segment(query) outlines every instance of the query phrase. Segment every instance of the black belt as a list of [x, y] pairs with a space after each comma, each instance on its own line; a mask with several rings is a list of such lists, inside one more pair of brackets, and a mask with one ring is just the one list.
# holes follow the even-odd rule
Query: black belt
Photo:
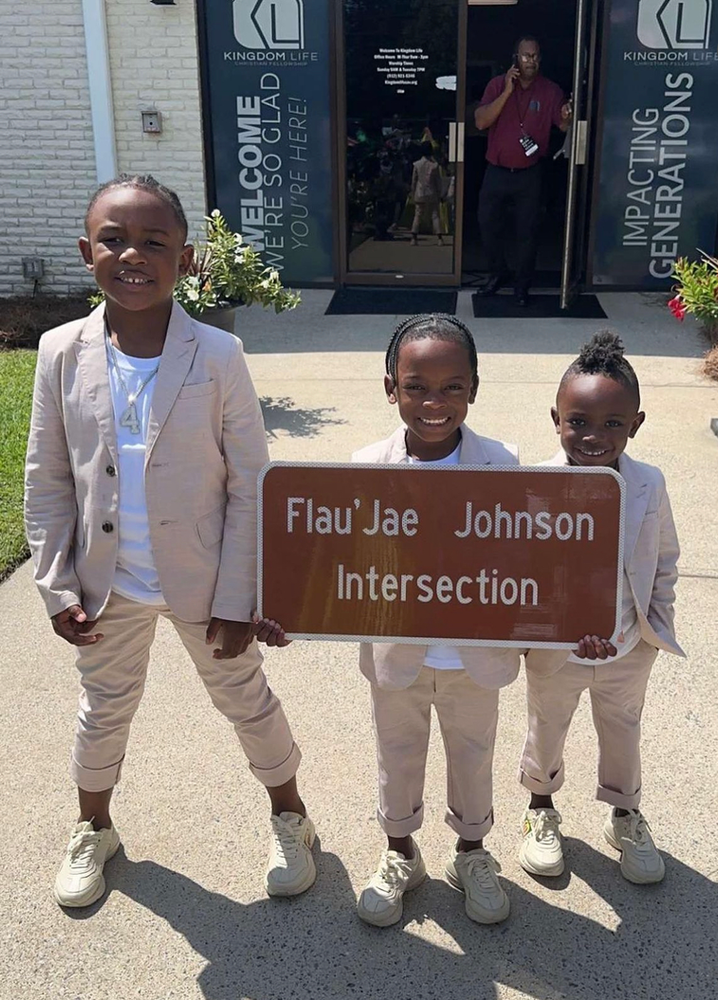
[[540, 161], [525, 167], [518, 168], [514, 167], [506, 167], [489, 162], [489, 165], [496, 169], [510, 173], [522, 173], [532, 169], [539, 165]]

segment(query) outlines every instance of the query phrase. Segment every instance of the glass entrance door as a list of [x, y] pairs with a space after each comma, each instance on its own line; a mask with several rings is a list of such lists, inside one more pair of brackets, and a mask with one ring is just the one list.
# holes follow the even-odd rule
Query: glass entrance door
[[344, 82], [341, 146], [343, 165], [343, 280], [351, 283], [458, 284], [460, 279], [461, 216], [460, 194], [463, 153], [463, 114], [459, 117], [456, 110], [463, 105], [463, 58], [460, 29], [466, 17], [466, 4], [455, 0], [342, 0], [340, 75]]

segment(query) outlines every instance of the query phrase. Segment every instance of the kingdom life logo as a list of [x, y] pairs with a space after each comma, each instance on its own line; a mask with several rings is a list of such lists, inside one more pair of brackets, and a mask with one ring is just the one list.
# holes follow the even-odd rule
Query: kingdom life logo
[[304, 50], [304, 0], [233, 0], [233, 18], [234, 34], [237, 42], [245, 48], [267, 52], [283, 52]]
[[713, 0], [639, 0], [637, 30], [638, 39], [645, 48], [656, 50], [704, 50], [709, 48]]

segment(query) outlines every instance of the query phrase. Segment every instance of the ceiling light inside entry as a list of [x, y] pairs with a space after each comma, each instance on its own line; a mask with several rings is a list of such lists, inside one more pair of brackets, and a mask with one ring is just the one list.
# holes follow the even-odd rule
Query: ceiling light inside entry
[[468, 6], [497, 6], [516, 5], [519, 0], [468, 0]]

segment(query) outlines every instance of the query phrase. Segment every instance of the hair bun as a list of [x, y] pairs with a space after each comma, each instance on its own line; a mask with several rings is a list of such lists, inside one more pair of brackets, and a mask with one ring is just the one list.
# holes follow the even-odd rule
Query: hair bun
[[601, 331], [593, 336], [590, 342], [583, 347], [579, 355], [578, 362], [582, 371], [588, 374], [603, 372], [614, 371], [620, 367], [624, 357], [624, 347], [620, 338], [617, 334], [610, 331]]

